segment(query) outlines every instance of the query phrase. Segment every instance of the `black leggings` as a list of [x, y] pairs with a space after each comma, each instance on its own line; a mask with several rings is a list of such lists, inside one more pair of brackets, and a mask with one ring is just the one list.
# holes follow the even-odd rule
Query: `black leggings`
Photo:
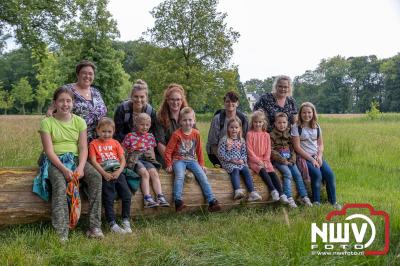
[[282, 196], [282, 188], [278, 177], [275, 172], [267, 172], [265, 168], [262, 168], [259, 173], [262, 179], [265, 183], [270, 191], [270, 192], [273, 190], [277, 190], [280, 196], [281, 194]]

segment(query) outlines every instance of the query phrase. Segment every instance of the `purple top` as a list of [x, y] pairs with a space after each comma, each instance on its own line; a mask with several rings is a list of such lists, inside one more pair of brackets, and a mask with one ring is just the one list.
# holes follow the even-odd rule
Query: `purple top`
[[74, 93], [75, 99], [73, 109], [73, 113], [83, 118], [87, 125], [87, 129], [88, 143], [89, 143], [96, 138], [96, 127], [99, 120], [106, 115], [107, 109], [105, 104], [99, 91], [94, 87], [90, 85], [91, 96], [92, 100], [87, 100], [76, 91], [75, 87], [75, 83], [70, 83], [72, 84], [67, 84], [63, 86], [69, 89]]

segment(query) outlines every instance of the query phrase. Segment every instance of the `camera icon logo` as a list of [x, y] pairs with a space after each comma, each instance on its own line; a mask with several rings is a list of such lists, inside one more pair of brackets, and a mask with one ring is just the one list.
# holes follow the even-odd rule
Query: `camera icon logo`
[[[390, 219], [388, 213], [380, 210], [376, 210], [369, 204], [345, 204], [341, 210], [331, 211], [326, 217], [327, 221], [320, 226], [315, 223], [311, 223], [311, 246], [312, 254], [325, 255], [384, 255], [388, 253], [390, 240]], [[377, 225], [373, 218], [379, 219], [384, 222], [383, 230], [377, 229]], [[352, 209], [367, 210], [368, 214], [355, 213], [349, 214], [348, 211]], [[375, 242], [380, 243], [383, 237], [383, 243], [382, 248], [376, 248]], [[333, 218], [339, 216], [342, 222], [331, 222]]]

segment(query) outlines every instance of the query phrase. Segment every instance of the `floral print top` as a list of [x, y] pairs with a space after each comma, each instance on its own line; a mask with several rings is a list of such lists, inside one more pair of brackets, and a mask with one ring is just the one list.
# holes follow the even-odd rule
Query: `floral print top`
[[96, 127], [99, 120], [107, 114], [107, 108], [104, 102], [100, 93], [94, 86], [90, 86], [91, 96], [92, 100], [87, 100], [76, 91], [75, 87], [75, 83], [70, 83], [72, 84], [67, 84], [63, 86], [69, 89], [74, 93], [75, 99], [73, 109], [73, 113], [83, 118], [87, 125], [87, 129], [88, 143], [89, 143], [96, 138]]
[[[218, 156], [223, 167], [230, 174], [235, 168], [240, 170], [244, 168], [243, 167], [247, 165], [247, 153], [246, 144], [244, 139], [234, 139], [228, 138], [225, 135], [220, 141], [218, 148]], [[232, 162], [232, 160], [243, 160], [244, 164], [239, 165]]]
[[275, 119], [275, 115], [280, 112], [287, 113], [289, 120], [289, 124], [292, 125], [295, 121], [295, 115], [297, 114], [297, 110], [294, 98], [287, 95], [285, 103], [283, 107], [279, 106], [276, 99], [273, 94], [270, 92], [261, 96], [254, 106], [253, 111], [259, 110], [260, 109], [264, 111], [266, 116], [268, 120], [268, 132], [271, 132], [274, 125]]

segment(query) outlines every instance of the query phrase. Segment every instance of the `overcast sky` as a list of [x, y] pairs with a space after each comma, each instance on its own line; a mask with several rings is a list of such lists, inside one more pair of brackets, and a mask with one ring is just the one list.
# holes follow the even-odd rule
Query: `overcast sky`
[[[238, 65], [241, 80], [245, 81], [253, 78], [264, 79], [271, 76], [282, 74], [286, 74], [292, 77], [303, 74], [307, 70], [312, 70], [316, 68], [321, 59], [339, 55], [347, 57], [351, 56], [376, 55], [380, 58], [385, 58], [393, 56], [400, 52], [400, 0], [220, 0], [218, 10], [228, 13], [227, 24], [242, 35], [234, 46], [233, 64]], [[141, 37], [143, 32], [154, 25], [153, 17], [148, 12], [162, 1], [159, 0], [110, 0], [108, 8], [118, 23], [122, 41], [135, 40]]]

